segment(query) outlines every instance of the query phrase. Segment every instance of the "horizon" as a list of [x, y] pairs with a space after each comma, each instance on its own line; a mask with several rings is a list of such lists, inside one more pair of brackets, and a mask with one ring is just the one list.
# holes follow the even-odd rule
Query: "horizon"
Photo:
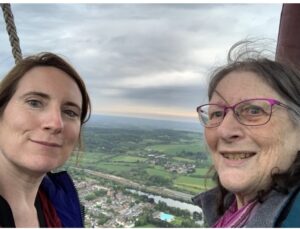
[[199, 121], [197, 114], [196, 115], [197, 117], [192, 117], [178, 116], [174, 115], [170, 116], [164, 115], [166, 116], [159, 115], [155, 115], [157, 116], [146, 114], [142, 115], [135, 113], [126, 114], [124, 113], [92, 113], [91, 116], [104, 116], [119, 117], [132, 118], [141, 119], [154, 120], [169, 121], [182, 122], [195, 123], [199, 123]]
[[167, 129], [172, 130], [189, 131], [194, 132], [203, 133], [203, 128], [199, 121], [181, 120], [159, 119], [140, 117], [126, 116], [116, 115], [96, 114], [92, 114], [90, 119], [87, 123], [87, 127], [97, 127], [114, 128], [118, 128], [125, 129], [123, 128], [136, 129], [147, 129], [151, 130], [156, 129]]

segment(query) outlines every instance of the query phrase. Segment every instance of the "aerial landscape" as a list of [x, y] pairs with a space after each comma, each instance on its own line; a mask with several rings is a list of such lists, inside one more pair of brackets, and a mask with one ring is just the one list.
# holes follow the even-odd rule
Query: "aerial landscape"
[[199, 123], [143, 119], [139, 118], [99, 116], [93, 117], [83, 131], [84, 139], [84, 152], [76, 152], [64, 168], [68, 170], [74, 178], [79, 195], [85, 207], [85, 221], [87, 227], [203, 227], [201, 208], [192, 204], [191, 197], [213, 186], [212, 175], [209, 171], [210, 167], [210, 160], [203, 141]]

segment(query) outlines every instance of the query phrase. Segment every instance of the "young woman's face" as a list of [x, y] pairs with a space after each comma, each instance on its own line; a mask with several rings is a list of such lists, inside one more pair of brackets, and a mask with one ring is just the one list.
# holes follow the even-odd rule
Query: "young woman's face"
[[80, 119], [82, 103], [82, 97], [79, 88], [73, 79], [69, 75], [54, 67], [35, 67], [27, 72], [19, 82], [15, 93], [7, 105], [0, 120], [0, 166], [8, 168], [12, 168], [31, 173], [45, 173], [64, 164], [75, 147], [79, 139], [81, 124]]
[[[260, 126], [247, 126], [240, 124], [234, 116], [232, 110], [228, 111], [220, 126], [212, 128], [205, 128], [205, 134], [206, 140], [210, 150], [214, 165], [223, 186], [228, 190], [236, 194], [238, 198], [238, 203], [242, 205], [257, 195], [257, 191], [268, 188], [271, 181], [271, 174], [286, 171], [291, 165], [300, 149], [299, 139], [300, 135], [299, 126], [293, 125], [286, 109], [275, 104], [273, 108], [273, 113], [269, 122]], [[284, 102], [280, 96], [254, 73], [250, 72], [231, 72], [223, 78], [217, 86], [210, 102], [230, 106], [247, 99], [260, 98], [271, 98]]]

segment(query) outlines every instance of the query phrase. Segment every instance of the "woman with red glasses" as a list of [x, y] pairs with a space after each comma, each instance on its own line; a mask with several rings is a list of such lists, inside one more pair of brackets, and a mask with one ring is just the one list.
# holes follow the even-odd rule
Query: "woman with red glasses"
[[[201, 122], [205, 128], [204, 133], [206, 141], [213, 163], [217, 186], [211, 190], [200, 194], [193, 198], [194, 203], [202, 208], [206, 224], [210, 227], [300, 227], [300, 195], [298, 195], [300, 188], [300, 73], [294, 68], [256, 55], [254, 56], [249, 51], [239, 54], [237, 59], [225, 66], [216, 70], [211, 78], [208, 91], [209, 103], [196, 107]], [[237, 44], [230, 50], [231, 54], [240, 44]]]

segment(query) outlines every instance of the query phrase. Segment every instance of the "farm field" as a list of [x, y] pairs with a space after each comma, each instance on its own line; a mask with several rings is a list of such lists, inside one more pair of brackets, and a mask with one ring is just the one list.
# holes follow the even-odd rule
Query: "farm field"
[[84, 130], [85, 152], [80, 154], [77, 160], [75, 154], [67, 165], [77, 166], [126, 178], [144, 185], [164, 187], [192, 194], [196, 194], [206, 189], [211, 188], [214, 184], [211, 179], [207, 175], [210, 165], [210, 160], [207, 152], [204, 151], [204, 147], [199, 133], [193, 132], [173, 130], [135, 130], [95, 128], [88, 128]]

